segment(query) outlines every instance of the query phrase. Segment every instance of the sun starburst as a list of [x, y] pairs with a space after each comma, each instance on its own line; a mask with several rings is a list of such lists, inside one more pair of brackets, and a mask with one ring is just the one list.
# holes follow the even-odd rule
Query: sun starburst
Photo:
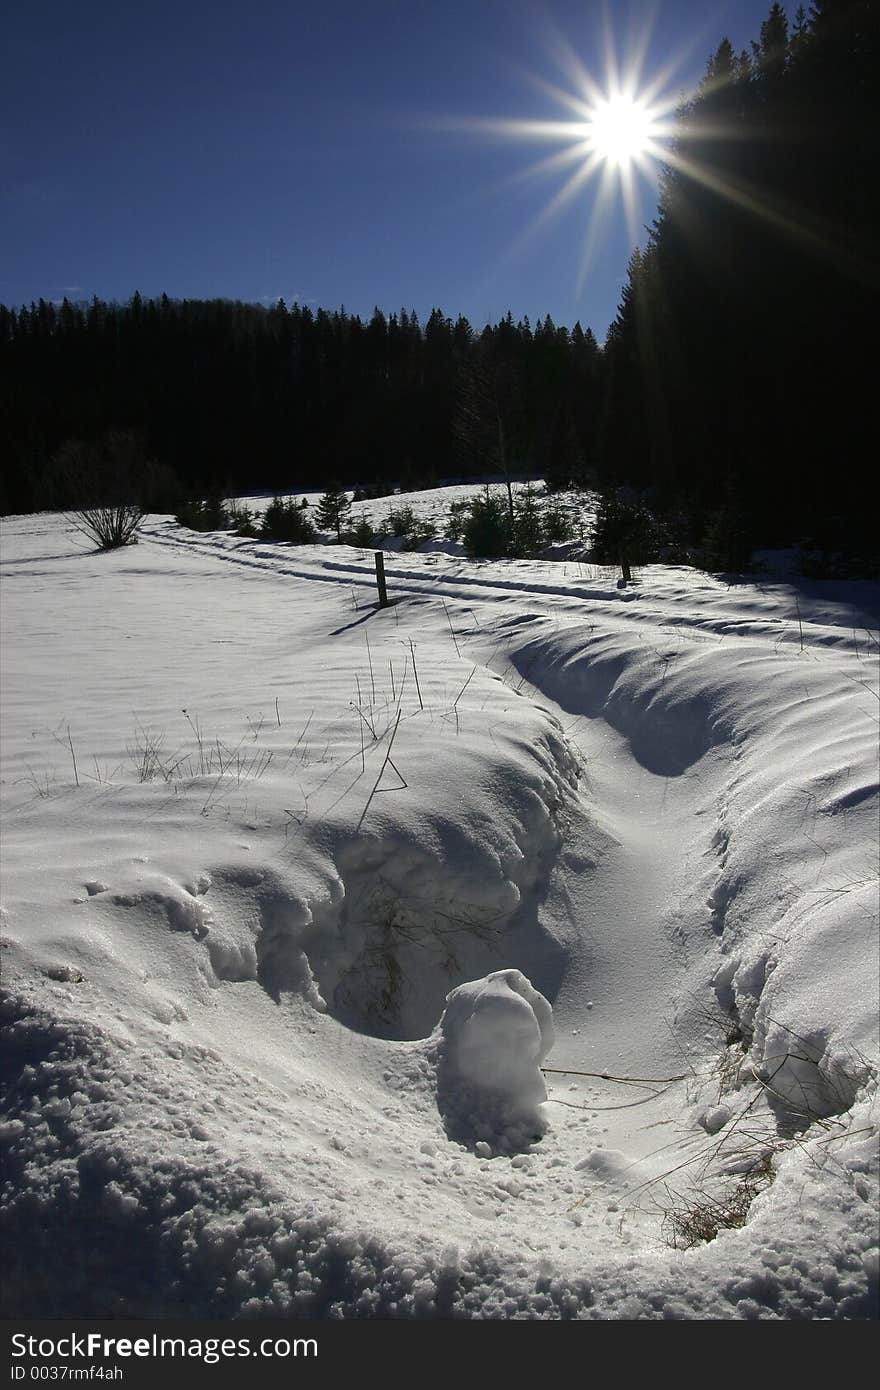
[[640, 32], [623, 61], [619, 61], [609, 24], [605, 33], [602, 78], [594, 77], [562, 34], [547, 27], [541, 37], [563, 76], [562, 83], [528, 72], [527, 81], [560, 107], [564, 119], [483, 118], [456, 124], [458, 128], [524, 143], [540, 142], [557, 148], [505, 180], [502, 186], [535, 182], [560, 173], [563, 179], [531, 222], [518, 233], [503, 260], [519, 255], [536, 237], [583, 195], [585, 215], [578, 287], [580, 291], [607, 233], [614, 208], [622, 204], [631, 245], [638, 242], [641, 230], [639, 182], [655, 186], [661, 165], [667, 160], [674, 115], [682, 94], [670, 95], [671, 82], [685, 54], [648, 79], [644, 71], [651, 36], [649, 27]]

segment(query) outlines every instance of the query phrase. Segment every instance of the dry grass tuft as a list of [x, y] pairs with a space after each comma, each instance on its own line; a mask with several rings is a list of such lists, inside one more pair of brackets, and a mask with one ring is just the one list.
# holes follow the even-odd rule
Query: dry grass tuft
[[754, 1168], [723, 1190], [712, 1193], [703, 1186], [685, 1196], [667, 1188], [669, 1203], [664, 1209], [662, 1228], [665, 1239], [672, 1248], [686, 1250], [715, 1239], [721, 1230], [738, 1229], [745, 1225], [753, 1202], [758, 1195], [769, 1186], [773, 1178], [771, 1153], [765, 1153]]

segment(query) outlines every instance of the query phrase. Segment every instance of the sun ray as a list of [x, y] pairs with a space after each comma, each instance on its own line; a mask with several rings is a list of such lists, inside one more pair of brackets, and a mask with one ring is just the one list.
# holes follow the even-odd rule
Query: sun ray
[[604, 63], [607, 85], [610, 92], [618, 92], [620, 88], [620, 72], [610, 10], [607, 0], [603, 0], [602, 7], [602, 18]]
[[573, 172], [554, 196], [516, 237], [503, 257], [505, 261], [518, 258], [534, 240], [538, 233], [550, 226], [570, 204], [580, 189], [593, 175], [599, 165], [598, 157], [590, 153], [583, 164]]
[[628, 237], [631, 245], [638, 241], [639, 231], [635, 180], [636, 176], [634, 164], [630, 164], [620, 169], [620, 176], [621, 192]]
[[604, 238], [614, 195], [615, 183], [614, 170], [605, 162], [601, 168], [599, 183], [586, 228], [576, 284], [576, 293], [580, 295], [595, 261], [600, 243]]
[[470, 134], [479, 133], [509, 138], [518, 138], [556, 140], [569, 140], [576, 138], [574, 132], [581, 130], [583, 122], [555, 121], [508, 117], [442, 117], [430, 122], [431, 128], [456, 133]]
[[880, 280], [875, 261], [862, 254], [859, 248], [842, 244], [839, 231], [832, 224], [818, 225], [814, 219], [808, 219], [803, 210], [785, 205], [771, 197], [766, 188], [754, 190], [743, 181], [737, 182], [722, 177], [707, 166], [677, 150], [668, 150], [664, 156], [669, 165], [740, 208], [765, 221], [822, 259], [831, 263], [842, 273], [863, 282], [878, 285]]
[[629, 40], [627, 47], [629, 56], [627, 65], [633, 89], [641, 89], [643, 98], [648, 104], [649, 98], [645, 92], [642, 77], [647, 59], [647, 55], [657, 22], [659, 10], [658, 0], [654, 0], [650, 12], [642, 19], [637, 27], [631, 22]]
[[542, 44], [561, 72], [570, 84], [573, 91], [587, 107], [602, 97], [601, 88], [566, 38], [557, 27], [548, 22], [540, 34]]
[[580, 120], [586, 120], [589, 116], [592, 101], [601, 97], [601, 93], [591, 94], [588, 98], [566, 89], [544, 77], [534, 73], [524, 72], [524, 79], [537, 90], [549, 96], [561, 106], [567, 108]]
[[584, 140], [531, 163], [499, 180], [491, 186], [489, 192], [501, 191], [535, 181], [565, 168], [572, 163], [578, 162], [582, 164], [592, 151]]

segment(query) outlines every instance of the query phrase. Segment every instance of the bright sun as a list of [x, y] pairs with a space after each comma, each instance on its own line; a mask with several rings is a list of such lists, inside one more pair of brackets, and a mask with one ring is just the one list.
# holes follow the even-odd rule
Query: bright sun
[[624, 95], [619, 95], [599, 103], [593, 111], [590, 120], [584, 125], [584, 134], [592, 150], [603, 160], [617, 167], [625, 167], [634, 159], [644, 154], [650, 146], [655, 129], [655, 118], [644, 103]]
[[600, 80], [592, 75], [561, 33], [549, 25], [542, 39], [565, 80], [564, 86], [531, 73], [530, 82], [562, 109], [563, 119], [481, 118], [462, 122], [466, 129], [523, 142], [543, 142], [558, 147], [498, 186], [503, 189], [517, 183], [542, 183], [560, 173], [563, 180], [528, 224], [514, 237], [506, 257], [517, 257], [543, 229], [556, 220], [591, 183], [594, 187], [588, 199], [577, 288], [580, 293], [608, 229], [615, 204], [621, 203], [631, 244], [637, 244], [645, 222], [640, 185], [647, 183], [655, 194], [658, 174], [664, 163], [678, 158], [673, 148], [674, 114], [682, 100], [681, 92], [672, 93], [670, 80], [685, 55], [681, 55], [646, 80], [643, 71], [651, 39], [651, 24], [631, 36], [630, 49], [621, 61], [618, 56], [607, 14], [604, 38], [595, 41], [604, 51], [604, 75]]

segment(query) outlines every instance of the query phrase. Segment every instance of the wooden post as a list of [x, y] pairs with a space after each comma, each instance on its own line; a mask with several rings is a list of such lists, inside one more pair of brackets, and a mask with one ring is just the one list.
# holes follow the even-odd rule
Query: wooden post
[[387, 596], [384, 568], [384, 553], [381, 551], [375, 551], [376, 578], [380, 607], [386, 607], [390, 605]]

